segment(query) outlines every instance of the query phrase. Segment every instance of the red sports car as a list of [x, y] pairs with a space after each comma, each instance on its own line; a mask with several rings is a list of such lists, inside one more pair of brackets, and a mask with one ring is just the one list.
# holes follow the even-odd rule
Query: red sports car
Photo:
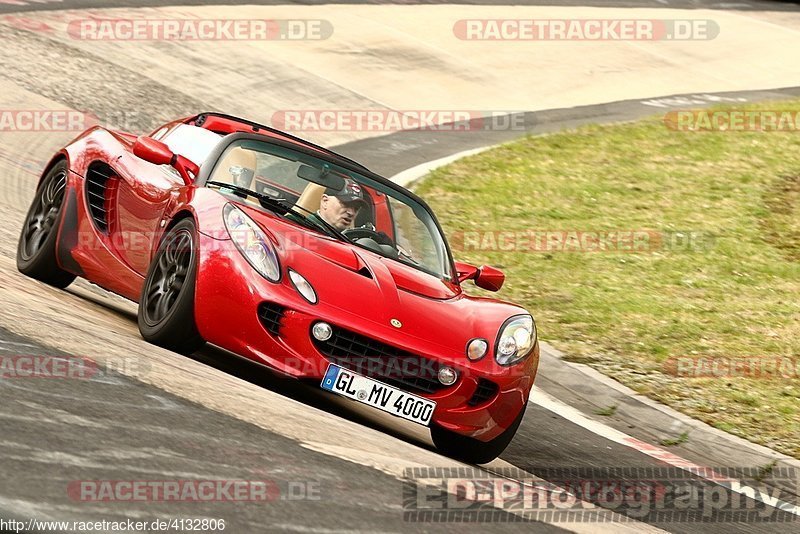
[[465, 295], [460, 285], [471, 279], [481, 288], [497, 291], [505, 278], [497, 269], [455, 262], [436, 216], [421, 198], [347, 158], [280, 131], [242, 119], [212, 112], [172, 122], [143, 137], [94, 126], [53, 156], [42, 176], [19, 239], [17, 262], [20, 272], [62, 289], [79, 276], [138, 303], [138, 326], [148, 342], [182, 353], [191, 353], [208, 341], [292, 377], [317, 381], [321, 388], [429, 427], [434, 443], [444, 454], [480, 464], [496, 458], [510, 442], [522, 419], [538, 365], [539, 351], [535, 322], [526, 310], [502, 301]]

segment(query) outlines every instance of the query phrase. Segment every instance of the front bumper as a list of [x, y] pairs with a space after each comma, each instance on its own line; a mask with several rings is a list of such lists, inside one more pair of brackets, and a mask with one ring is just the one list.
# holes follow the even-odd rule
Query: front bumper
[[[437, 405], [432, 421], [445, 429], [484, 441], [492, 440], [511, 425], [527, 401], [536, 373], [539, 357], [538, 342], [533, 352], [523, 363], [504, 368], [495, 363], [491, 354], [478, 362], [470, 362], [462, 352], [454, 353], [428, 341], [404, 335], [388, 325], [380, 324], [360, 314], [328, 304], [322, 299], [315, 306], [304, 300], [285, 277], [277, 284], [270, 283], [257, 274], [229, 241], [220, 241], [201, 234], [198, 274], [195, 295], [195, 318], [200, 334], [209, 342], [268, 366], [286, 375], [300, 379], [322, 380], [330, 360], [315, 344], [310, 334], [312, 325], [320, 319], [338, 328], [357, 333], [456, 369], [460, 375], [455, 384], [431, 392], [409, 391], [435, 401]], [[496, 385], [497, 392], [491, 396], [475, 397], [482, 379]], [[270, 315], [270, 321], [258, 316], [265, 302], [284, 308]], [[308, 273], [325, 265], [305, 266]]]

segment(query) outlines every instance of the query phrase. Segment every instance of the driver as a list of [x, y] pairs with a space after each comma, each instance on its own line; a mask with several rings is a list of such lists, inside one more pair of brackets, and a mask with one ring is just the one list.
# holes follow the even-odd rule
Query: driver
[[361, 208], [367, 205], [361, 186], [350, 178], [346, 178], [342, 189], [337, 191], [330, 188], [326, 189], [321, 198], [319, 210], [314, 214], [309, 215], [309, 219], [319, 218], [341, 231], [351, 228], [358, 212]]

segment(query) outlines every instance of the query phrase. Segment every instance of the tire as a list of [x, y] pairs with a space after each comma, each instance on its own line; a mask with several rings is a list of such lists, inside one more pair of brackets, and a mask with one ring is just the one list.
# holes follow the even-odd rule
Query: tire
[[439, 451], [450, 457], [467, 463], [480, 464], [488, 463], [498, 457], [509, 445], [517, 431], [522, 421], [527, 407], [526, 403], [510, 427], [494, 439], [488, 442], [483, 442], [474, 438], [467, 437], [445, 429], [435, 424], [431, 426], [431, 434], [434, 444]]
[[202, 347], [205, 342], [197, 330], [194, 312], [195, 285], [197, 270], [197, 233], [193, 219], [187, 218], [180, 221], [171, 228], [164, 237], [150, 265], [143, 287], [138, 309], [137, 320], [140, 333], [145, 340], [161, 347], [183, 354], [190, 354]]
[[37, 190], [33, 201], [25, 218], [18, 243], [16, 261], [18, 270], [25, 275], [55, 287], [63, 289], [73, 282], [77, 276], [60, 268], [57, 259], [56, 243], [66, 195], [68, 170], [67, 161], [59, 161], [45, 176]]

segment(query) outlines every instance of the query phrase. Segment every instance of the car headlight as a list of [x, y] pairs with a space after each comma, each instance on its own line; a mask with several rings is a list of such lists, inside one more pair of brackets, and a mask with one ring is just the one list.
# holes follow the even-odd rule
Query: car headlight
[[315, 291], [309, 282], [301, 275], [290, 268], [288, 270], [289, 279], [294, 287], [310, 304], [317, 304], [317, 296]]
[[500, 330], [495, 347], [495, 358], [498, 364], [506, 366], [514, 364], [526, 357], [531, 352], [536, 341], [536, 330], [533, 318], [529, 315], [518, 315], [511, 318], [504, 322]]
[[223, 218], [226, 228], [236, 247], [256, 271], [271, 282], [278, 282], [281, 276], [280, 265], [275, 248], [267, 237], [254, 221], [241, 210], [232, 204], [226, 204], [223, 210]]

